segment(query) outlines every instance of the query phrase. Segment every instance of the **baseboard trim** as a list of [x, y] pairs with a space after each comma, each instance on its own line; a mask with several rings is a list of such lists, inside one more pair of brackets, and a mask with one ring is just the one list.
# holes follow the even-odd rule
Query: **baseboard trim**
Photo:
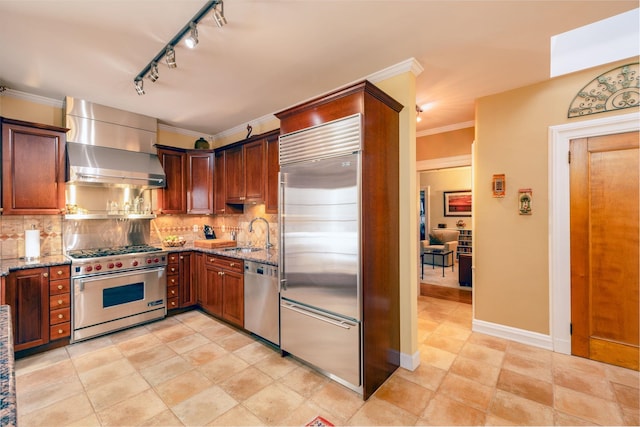
[[420, 352], [416, 351], [413, 355], [411, 355], [404, 353], [400, 353], [400, 367], [408, 370], [413, 371], [419, 366], [420, 362]]
[[474, 319], [472, 322], [472, 331], [510, 340], [521, 343], [553, 351], [553, 345], [551, 336], [543, 334], [520, 329], [490, 322]]

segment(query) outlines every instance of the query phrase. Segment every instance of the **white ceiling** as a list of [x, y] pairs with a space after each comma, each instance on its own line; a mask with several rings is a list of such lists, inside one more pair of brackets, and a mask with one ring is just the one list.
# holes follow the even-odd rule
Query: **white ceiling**
[[203, 6], [205, 0], [0, 0], [0, 84], [15, 90], [60, 100], [66, 95], [159, 118], [160, 123], [208, 135], [218, 134], [356, 81], [414, 57], [424, 70], [417, 78], [417, 104], [433, 103], [434, 108], [423, 113], [417, 132], [473, 121], [475, 98], [549, 79], [549, 37], [638, 7], [638, 0], [535, 1], [517, 0], [473, 1], [393, 0], [224, 0], [224, 11], [229, 24], [219, 29], [208, 14], [198, 27], [200, 43], [193, 51], [181, 44], [176, 50], [178, 68], [170, 69], [160, 62], [160, 77], [156, 83], [144, 79], [145, 96], [138, 96], [132, 80]]

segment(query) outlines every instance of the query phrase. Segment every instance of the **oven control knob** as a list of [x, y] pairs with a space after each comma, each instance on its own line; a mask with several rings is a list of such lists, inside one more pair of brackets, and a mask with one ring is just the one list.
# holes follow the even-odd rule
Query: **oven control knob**
[[110, 269], [113, 269], [115, 265], [113, 264], [115, 263], [108, 263], [107, 267]]
[[146, 262], [149, 264], [151, 264], [153, 261], [150, 257]]
[[154, 261], [156, 263], [158, 263], [160, 261], [159, 258], [155, 258]]
[[98, 264], [95, 266], [95, 270], [99, 271], [100, 270], [102, 269], [102, 265]]
[[123, 264], [120, 262], [116, 262], [115, 265], [117, 268], [121, 268]]
[[139, 262], [136, 260], [135, 259], [132, 263], [132, 266], [136, 267], [137, 265], [138, 267]]
[[93, 267], [91, 266], [87, 266], [85, 270], [87, 272], [91, 272], [93, 269]]

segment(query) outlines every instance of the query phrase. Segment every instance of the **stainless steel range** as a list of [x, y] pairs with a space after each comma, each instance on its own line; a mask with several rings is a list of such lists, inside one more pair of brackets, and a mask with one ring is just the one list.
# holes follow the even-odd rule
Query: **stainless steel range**
[[72, 343], [162, 318], [166, 316], [166, 278], [167, 252], [160, 248], [148, 244], [149, 228], [149, 220], [108, 219], [104, 220], [64, 221], [65, 255], [71, 260], [72, 310], [71, 339]]
[[73, 309], [71, 343], [150, 321], [166, 317], [166, 275], [167, 253], [158, 248], [145, 245], [135, 245], [122, 247], [70, 251], [66, 254], [71, 258], [72, 302]]

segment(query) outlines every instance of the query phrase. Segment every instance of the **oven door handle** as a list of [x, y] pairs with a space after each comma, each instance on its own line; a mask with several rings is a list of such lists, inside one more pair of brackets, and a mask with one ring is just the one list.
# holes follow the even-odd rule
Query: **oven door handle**
[[161, 266], [154, 268], [147, 268], [135, 270], [130, 270], [116, 273], [116, 272], [106, 274], [92, 275], [74, 278], [73, 281], [75, 287], [75, 282], [79, 282], [78, 285], [78, 291], [83, 293], [85, 286], [85, 281], [91, 281], [98, 280], [106, 278], [111, 278], [124, 277], [133, 274], [137, 274], [154, 272], [165, 271], [167, 266]]

